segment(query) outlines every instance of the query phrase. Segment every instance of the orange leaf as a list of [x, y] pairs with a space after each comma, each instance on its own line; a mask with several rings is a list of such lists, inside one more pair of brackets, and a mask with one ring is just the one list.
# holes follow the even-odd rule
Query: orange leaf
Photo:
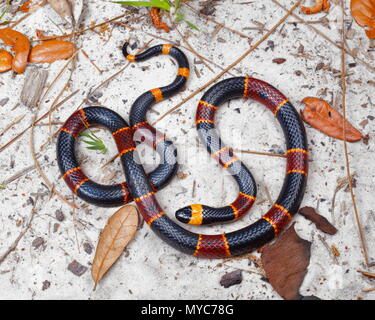
[[345, 135], [344, 134], [344, 119], [340, 113], [333, 108], [325, 101], [321, 99], [312, 97], [306, 97], [301, 101], [306, 104], [304, 109], [301, 113], [302, 119], [316, 129], [324, 133], [329, 136], [342, 140], [343, 140], [346, 135], [346, 141], [353, 142], [361, 140], [362, 134], [347, 121], [345, 127], [346, 125]]
[[6, 45], [10, 45], [14, 47], [11, 50], [15, 52], [15, 56], [12, 62], [12, 68], [14, 72], [19, 73], [23, 73], [26, 67], [29, 54], [30, 50], [30, 42], [26, 36], [21, 33], [16, 31], [9, 28], [0, 29], [0, 39], [2, 39]]
[[58, 60], [68, 59], [73, 55], [75, 48], [74, 44], [68, 41], [54, 40], [50, 40], [42, 43], [32, 48], [30, 54], [29, 58], [29, 62], [34, 63], [51, 63]]
[[351, 12], [353, 17], [360, 26], [365, 28], [367, 36], [371, 39], [375, 38], [375, 0], [351, 0]]
[[32, 0], [28, 0], [22, 4], [19, 8], [20, 11], [25, 12], [29, 12], [30, 8], [30, 7]]
[[320, 12], [323, 10], [324, 12], [328, 12], [330, 8], [330, 4], [329, 0], [316, 0], [316, 1], [314, 5], [309, 7], [301, 6], [301, 11], [306, 14], [315, 14]]
[[12, 67], [12, 63], [13, 57], [8, 51], [4, 50], [0, 50], [0, 72], [5, 72], [11, 69]]
[[128, 205], [121, 208], [110, 217], [100, 236], [100, 237], [92, 267], [92, 277], [95, 282], [94, 290], [95, 290], [97, 283], [101, 280], [104, 275], [118, 259], [127, 245], [132, 239], [137, 231], [138, 221], [138, 215], [136, 207]]

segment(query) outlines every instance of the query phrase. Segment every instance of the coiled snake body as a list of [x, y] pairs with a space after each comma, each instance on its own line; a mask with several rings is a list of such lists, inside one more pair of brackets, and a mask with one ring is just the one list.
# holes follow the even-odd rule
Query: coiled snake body
[[[60, 170], [69, 187], [79, 196], [88, 202], [104, 206], [116, 206], [134, 200], [140, 212], [145, 220], [159, 237], [180, 251], [199, 257], [212, 258], [220, 258], [243, 254], [263, 246], [282, 231], [298, 210], [303, 197], [308, 171], [308, 160], [307, 144], [304, 126], [296, 110], [284, 95], [266, 82], [248, 77], [237, 77], [224, 80], [214, 85], [204, 94], [199, 103], [196, 118], [198, 132], [208, 151], [218, 162], [232, 174], [239, 186], [239, 195], [233, 203], [222, 208], [213, 208], [201, 205], [192, 205], [177, 211], [177, 218], [184, 223], [200, 224], [237, 219], [251, 207], [255, 200], [256, 193], [255, 182], [246, 166], [234, 155], [233, 150], [223, 144], [214, 125], [215, 111], [227, 100], [239, 97], [256, 99], [274, 113], [283, 130], [286, 140], [287, 154], [286, 175], [282, 189], [276, 202], [265, 215], [253, 224], [233, 232], [213, 235], [199, 234], [187, 230], [170, 219], [161, 208], [155, 196], [155, 191], [169, 180], [176, 170], [176, 155], [175, 150], [165, 136], [160, 134], [145, 121], [145, 114], [151, 105], [176, 92], [184, 85], [189, 74], [187, 59], [181, 51], [174, 47], [165, 45], [152, 47], [140, 55], [127, 55], [126, 44], [123, 51], [129, 61], [138, 61], [160, 53], [171, 54], [179, 63], [178, 76], [170, 86], [151, 90], [140, 96], [133, 105], [130, 114], [130, 127], [122, 117], [115, 112], [103, 107], [90, 107], [82, 109], [72, 115], [63, 126], [58, 138], [57, 153]], [[81, 170], [75, 156], [75, 141], [80, 132], [91, 125], [100, 125], [110, 129], [114, 138], [119, 152], [127, 183], [110, 186], [100, 185], [88, 179]], [[141, 139], [145, 140], [159, 152], [164, 160], [154, 172], [147, 176], [138, 158], [134, 136], [141, 127], [149, 133], [140, 132]]]

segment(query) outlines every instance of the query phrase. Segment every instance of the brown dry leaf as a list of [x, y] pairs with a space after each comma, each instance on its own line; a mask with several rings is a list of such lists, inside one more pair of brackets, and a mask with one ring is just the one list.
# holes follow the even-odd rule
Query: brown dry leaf
[[15, 55], [12, 61], [12, 68], [14, 72], [19, 73], [23, 73], [26, 67], [29, 54], [30, 50], [30, 42], [26, 36], [21, 33], [16, 31], [9, 28], [0, 29], [0, 39], [2, 39], [6, 45], [12, 46], [12, 50], [15, 54]]
[[138, 213], [136, 207], [130, 205], [126, 205], [114, 213], [108, 220], [107, 224], [101, 233], [92, 267], [92, 277], [95, 282], [94, 290], [96, 289], [97, 283], [101, 280], [104, 275], [118, 259], [127, 245], [132, 239], [137, 231], [138, 221]]
[[0, 72], [5, 72], [11, 69], [12, 67], [12, 63], [13, 57], [8, 51], [4, 50], [0, 50]]
[[306, 206], [307, 207], [300, 208], [299, 213], [307, 219], [311, 221], [315, 224], [317, 228], [324, 232], [328, 234], [333, 235], [337, 233], [337, 229], [323, 216], [317, 213], [317, 212], [314, 208]]
[[29, 58], [29, 62], [34, 63], [51, 63], [58, 60], [62, 60], [70, 58], [74, 54], [75, 48], [74, 44], [72, 42], [59, 40], [50, 40], [42, 43], [32, 48], [30, 54]]
[[[316, 129], [324, 133], [329, 136], [339, 139], [344, 140], [344, 129], [343, 131], [344, 120], [343, 116], [337, 111], [333, 108], [325, 101], [321, 99], [312, 97], [306, 97], [301, 101], [306, 104], [304, 109], [301, 113], [302, 119]], [[348, 142], [353, 142], [358, 141], [362, 139], [362, 134], [347, 121], [346, 122], [346, 131], [345, 135]]]
[[278, 293], [282, 297], [287, 300], [294, 300], [302, 298], [299, 292], [299, 289], [304, 279], [310, 260], [310, 255], [311, 243], [299, 237], [294, 228], [294, 223], [272, 244], [263, 248], [261, 256], [262, 264], [269, 282]]
[[360, 26], [365, 28], [365, 32], [370, 39], [375, 39], [375, 0], [351, 0], [351, 12], [353, 17]]

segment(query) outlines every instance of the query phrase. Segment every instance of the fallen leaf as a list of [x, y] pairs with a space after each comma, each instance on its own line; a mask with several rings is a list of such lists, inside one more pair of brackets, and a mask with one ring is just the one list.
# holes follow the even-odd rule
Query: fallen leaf
[[84, 266], [77, 261], [75, 260], [73, 260], [68, 266], [68, 270], [72, 272], [73, 274], [77, 276], [81, 276], [86, 272], [88, 268], [85, 266]]
[[14, 51], [15, 55], [12, 61], [12, 70], [17, 73], [23, 73], [26, 67], [29, 54], [30, 50], [30, 42], [26, 36], [21, 33], [16, 31], [9, 28], [0, 29], [0, 39], [2, 39], [6, 45], [12, 46], [12, 51]]
[[299, 291], [299, 289], [304, 279], [310, 259], [310, 255], [311, 243], [299, 237], [294, 228], [294, 223], [272, 244], [267, 246], [262, 250], [261, 259], [268, 281], [281, 297], [287, 300], [296, 300], [301, 298]]
[[221, 277], [220, 284], [221, 285], [225, 288], [229, 288], [231, 286], [241, 283], [243, 279], [241, 270], [235, 270], [235, 271], [228, 273], [227, 273]]
[[30, 7], [32, 0], [28, 0], [24, 2], [18, 9], [19, 11], [27, 13], [25, 12], [29, 12], [30, 8]]
[[68, 41], [54, 40], [50, 40], [42, 43], [32, 48], [30, 54], [29, 58], [29, 62], [34, 63], [51, 63], [58, 60], [62, 60], [70, 58], [74, 54], [75, 48], [74, 44]]
[[8, 51], [4, 50], [0, 50], [0, 72], [5, 72], [11, 69], [12, 69], [12, 63], [13, 57]]
[[[321, 99], [312, 97], [306, 97], [301, 101], [306, 104], [304, 109], [301, 113], [302, 119], [316, 129], [324, 133], [329, 136], [339, 139], [344, 140], [344, 129], [343, 131], [344, 120], [343, 116], [337, 111], [333, 108], [325, 101]], [[353, 142], [361, 140], [362, 134], [347, 121], [346, 122], [346, 141]]]
[[280, 64], [284, 63], [286, 60], [285, 58], [276, 58], [272, 60], [273, 63]]
[[301, 11], [306, 14], [315, 14], [320, 12], [323, 10], [324, 12], [328, 12], [330, 8], [330, 4], [329, 0], [316, 0], [316, 1], [314, 5], [309, 7], [303, 6], [301, 6]]
[[138, 213], [136, 207], [131, 205], [127, 205], [118, 210], [109, 218], [107, 223], [100, 236], [93, 263], [92, 270], [92, 277], [95, 282], [94, 290], [95, 290], [97, 283], [101, 280], [104, 275], [118, 259], [124, 250], [124, 249], [134, 236], [137, 230], [138, 222]]
[[323, 216], [317, 213], [317, 212], [314, 208], [306, 206], [300, 209], [299, 212], [302, 216], [311, 221], [315, 224], [318, 229], [328, 234], [333, 235], [337, 233], [337, 229]]
[[371, 39], [375, 38], [375, 0], [351, 0], [351, 11], [352, 15], [355, 20], [360, 26], [365, 28], [366, 35]]

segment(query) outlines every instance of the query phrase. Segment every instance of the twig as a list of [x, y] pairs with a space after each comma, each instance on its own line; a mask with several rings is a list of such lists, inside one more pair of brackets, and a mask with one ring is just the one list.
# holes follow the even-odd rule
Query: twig
[[21, 121], [26, 115], [26, 114], [20, 116], [15, 119], [10, 123], [0, 132], [0, 136], [1, 136], [5, 133], [13, 126]]
[[375, 273], [367, 272], [368, 271], [356, 270], [366, 276], [373, 278], [375, 278]]
[[366, 293], [370, 292], [375, 291], [375, 286], [374, 288], [364, 289], [363, 288], [362, 292]]
[[254, 50], [270, 36], [289, 16], [300, 4], [303, 0], [299, 0], [288, 12], [288, 13], [283, 16], [267, 33], [258, 40], [256, 44], [252, 46], [247, 50], [236, 60], [227, 67], [221, 72], [205, 84], [196, 90], [183, 100], [175, 106], [167, 111], [152, 124], [153, 125], [159, 122], [163, 119], [169, 114], [176, 110], [192, 98], [202, 91], [215, 82], [228, 71], [238, 64], [240, 62]]
[[35, 209], [38, 198], [38, 196], [37, 196], [34, 202], [33, 208], [32, 208], [29, 220], [24, 230], [22, 231], [21, 232], [12, 244], [5, 252], [0, 258], [0, 265], [2, 264], [12, 251], [13, 252], [17, 248], [18, 244], [23, 237], [29, 229], [30, 228], [34, 218], [36, 211]]
[[82, 53], [89, 61], [98, 71], [99, 73], [103, 73], [103, 69], [102, 71], [92, 60], [88, 55], [85, 50], [82, 49], [81, 51]]
[[370, 265], [369, 264], [367, 249], [360, 219], [355, 199], [352, 182], [349, 158], [348, 154], [348, 150], [346, 138], [346, 82], [345, 59], [345, 51], [344, 47], [345, 35], [345, 23], [344, 19], [345, 13], [344, 4], [340, 3], [342, 11], [342, 35], [341, 56], [341, 76], [342, 98], [343, 122], [343, 133], [344, 137], [343, 142], [344, 148], [346, 169], [349, 189], [350, 191], [356, 221], [360, 237], [362, 249], [364, 254], [365, 262], [366, 266]]
[[260, 155], [276, 157], [286, 158], [286, 155], [284, 154], [271, 153], [261, 152], [247, 150], [233, 149], [234, 152], [244, 153], [249, 154]]

